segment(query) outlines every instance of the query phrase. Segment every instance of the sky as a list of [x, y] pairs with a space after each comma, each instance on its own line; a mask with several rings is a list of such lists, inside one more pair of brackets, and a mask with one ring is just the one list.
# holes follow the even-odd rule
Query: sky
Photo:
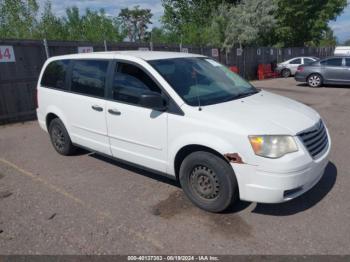
[[[59, 16], [64, 16], [66, 8], [74, 5], [78, 7], [83, 13], [86, 8], [94, 10], [98, 10], [104, 8], [107, 14], [113, 16], [117, 16], [120, 10], [120, 9], [128, 7], [131, 8], [136, 5], [138, 5], [142, 8], [147, 8], [152, 10], [153, 16], [152, 20], [153, 24], [152, 26], [160, 26], [159, 20], [163, 13], [163, 8], [161, 4], [161, 0], [93, 0], [51, 0], [53, 7], [53, 11]], [[350, 39], [350, 0], [347, 0], [348, 5], [343, 12], [336, 20], [329, 23], [340, 43], [344, 42], [345, 40]], [[41, 7], [44, 6], [45, 0], [37, 0]]]
[[332, 28], [335, 34], [338, 39], [338, 41], [343, 42], [346, 40], [350, 39], [350, 0], [347, 0], [348, 6], [344, 9], [342, 14], [335, 20], [337, 21], [331, 21], [329, 24], [331, 28]]
[[[120, 10], [127, 7], [132, 8], [137, 5], [143, 8], [151, 9], [153, 16], [152, 20], [153, 26], [159, 26], [160, 24], [159, 20], [163, 13], [163, 8], [160, 0], [98, 0], [51, 0], [53, 10], [57, 16], [64, 16], [66, 8], [74, 6], [78, 7], [83, 14], [87, 7], [93, 10], [98, 10], [102, 8], [106, 11], [107, 15], [116, 16], [118, 15]], [[41, 8], [45, 5], [46, 0], [37, 0], [37, 1]]]

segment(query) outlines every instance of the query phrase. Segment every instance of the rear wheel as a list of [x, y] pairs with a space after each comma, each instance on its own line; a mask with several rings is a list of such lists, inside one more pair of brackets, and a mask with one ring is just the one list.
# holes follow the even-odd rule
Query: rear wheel
[[76, 148], [75, 147], [72, 143], [68, 133], [63, 123], [59, 118], [55, 118], [50, 122], [49, 127], [49, 132], [51, 141], [53, 146], [58, 153], [62, 155], [70, 155], [74, 153]]
[[187, 197], [197, 206], [207, 211], [214, 212], [221, 212], [228, 208], [236, 199], [238, 189], [235, 175], [231, 166], [223, 159], [209, 152], [199, 151], [200, 152], [195, 152], [186, 157], [182, 163], [180, 169], [180, 183]]
[[281, 73], [281, 75], [285, 78], [287, 78], [291, 76], [291, 71], [288, 69], [283, 69]]
[[308, 77], [307, 81], [309, 86], [314, 88], [319, 87], [322, 85], [322, 77], [318, 74], [312, 74]]

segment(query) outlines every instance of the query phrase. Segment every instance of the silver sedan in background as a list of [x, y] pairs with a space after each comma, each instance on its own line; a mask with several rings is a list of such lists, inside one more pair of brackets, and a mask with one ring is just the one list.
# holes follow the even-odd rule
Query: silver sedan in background
[[310, 87], [319, 87], [325, 84], [346, 85], [350, 85], [350, 56], [345, 57], [331, 57], [305, 65], [299, 66], [295, 75], [295, 80], [301, 82], [307, 82]]
[[318, 60], [318, 58], [314, 57], [296, 57], [278, 64], [277, 65], [276, 71], [283, 77], [289, 77], [295, 74], [299, 65], [312, 63]]

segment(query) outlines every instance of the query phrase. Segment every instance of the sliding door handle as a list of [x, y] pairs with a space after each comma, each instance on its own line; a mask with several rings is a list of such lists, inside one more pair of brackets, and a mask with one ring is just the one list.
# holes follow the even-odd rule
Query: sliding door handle
[[92, 108], [92, 109], [96, 111], [101, 112], [103, 111], [103, 108], [97, 105], [93, 105]]
[[121, 115], [121, 112], [116, 109], [109, 109], [108, 112], [113, 115]]

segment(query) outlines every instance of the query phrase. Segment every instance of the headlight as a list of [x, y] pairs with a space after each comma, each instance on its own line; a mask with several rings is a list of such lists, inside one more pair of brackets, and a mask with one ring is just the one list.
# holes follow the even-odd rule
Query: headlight
[[292, 136], [278, 135], [264, 135], [262, 136], [249, 136], [249, 140], [256, 155], [269, 158], [279, 158], [289, 153], [298, 151], [297, 144]]

